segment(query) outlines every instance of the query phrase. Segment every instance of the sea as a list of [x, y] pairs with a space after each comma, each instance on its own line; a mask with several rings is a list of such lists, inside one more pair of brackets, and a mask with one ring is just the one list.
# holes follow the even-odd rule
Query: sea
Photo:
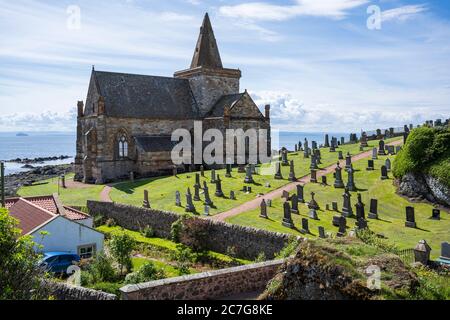
[[[17, 132], [0, 133], [0, 161], [6, 161], [19, 158], [23, 159], [26, 158], [32, 159], [42, 157], [69, 156], [69, 159], [54, 161], [49, 161], [38, 164], [32, 164], [34, 167], [48, 165], [67, 164], [73, 162], [76, 151], [76, 133], [52, 132], [22, 132], [19, 136]], [[295, 132], [279, 131], [279, 147], [283, 146], [293, 151], [298, 141], [303, 142], [306, 137], [310, 141], [317, 141], [318, 144], [324, 143], [325, 132]], [[5, 174], [7, 175], [30, 170], [22, 168], [24, 164], [9, 162], [5, 163]], [[350, 133], [334, 133], [328, 132], [331, 140], [332, 135], [338, 137], [344, 136], [347, 141]]]

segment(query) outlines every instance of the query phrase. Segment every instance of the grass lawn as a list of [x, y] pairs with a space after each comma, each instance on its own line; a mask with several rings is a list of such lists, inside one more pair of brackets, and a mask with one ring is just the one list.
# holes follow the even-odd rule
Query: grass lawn
[[[173, 266], [164, 262], [158, 260], [146, 258], [144, 257], [133, 257], [132, 260], [133, 270], [134, 272], [140, 269], [144, 263], [148, 262], [149, 261], [153, 263], [157, 269], [163, 270], [167, 278], [178, 277], [179, 275], [179, 271]], [[191, 268], [191, 273], [196, 273], [196, 270]]]
[[[178, 189], [182, 195], [182, 204], [185, 204], [185, 193], [190, 186], [192, 194], [195, 181], [195, 173], [180, 174], [176, 177], [160, 177], [140, 180], [133, 183], [127, 182], [116, 184], [110, 194], [113, 201], [137, 206], [142, 206], [144, 190], [148, 190], [152, 208], [181, 213], [185, 211], [184, 207], [179, 207], [175, 206], [175, 193]], [[216, 174], [220, 175], [222, 182], [222, 189], [226, 198], [222, 198], [214, 196], [215, 190], [215, 184], [210, 184], [210, 172], [205, 172], [205, 177], [201, 179], [201, 185], [205, 180], [208, 184], [210, 196], [214, 203], [214, 207], [210, 209], [210, 214], [213, 215], [230, 209], [255, 198], [258, 193], [265, 194], [288, 183], [289, 166], [282, 167], [283, 180], [275, 180], [272, 175], [254, 175], [255, 184], [252, 185], [252, 194], [245, 194], [242, 190], [244, 183], [245, 173], [237, 173], [237, 169], [233, 169], [232, 178], [225, 178], [225, 170], [217, 170]], [[294, 160], [296, 177], [301, 177], [309, 173], [310, 159], [304, 159], [302, 152], [289, 154], [289, 160]], [[322, 159], [322, 164], [318, 167], [326, 167], [336, 162], [338, 157], [338, 152], [330, 153], [328, 148], [321, 149]], [[342, 145], [338, 150], [342, 150], [345, 155], [348, 151], [353, 155], [360, 153], [359, 148], [359, 144]], [[198, 213], [203, 214], [204, 209], [204, 205], [203, 201], [194, 202]], [[232, 189], [235, 193], [237, 200], [229, 200], [229, 194]], [[369, 150], [374, 146], [378, 146], [378, 141], [369, 141], [370, 148], [364, 150]], [[270, 188], [265, 186], [267, 182], [270, 183]], [[395, 139], [389, 139], [388, 142]], [[203, 199], [203, 195], [199, 196]]]
[[[434, 258], [440, 255], [441, 242], [449, 240], [450, 216], [446, 211], [441, 212], [441, 221], [430, 220], [433, 206], [425, 203], [411, 203], [395, 193], [392, 176], [389, 172], [390, 180], [380, 180], [380, 168], [388, 156], [384, 156], [375, 161], [375, 171], [366, 171], [367, 159], [354, 162], [356, 187], [360, 189], [356, 192], [352, 192], [352, 202], [354, 214], [356, 211], [355, 206], [358, 192], [362, 194], [362, 199], [365, 204], [365, 212], [367, 217], [371, 198], [378, 199], [378, 206], [379, 220], [369, 220], [369, 229], [384, 235], [401, 249], [412, 248], [422, 239], [426, 240], [433, 249], [432, 254]], [[318, 212], [320, 221], [309, 219], [309, 226], [311, 234], [306, 237], [318, 238], [318, 226], [323, 226], [327, 232], [336, 233], [338, 228], [332, 225], [332, 217], [338, 213], [325, 210], [326, 204], [331, 205], [332, 201], [337, 201], [339, 210], [341, 210], [343, 200], [342, 196], [344, 189], [336, 189], [332, 186], [325, 186], [310, 183], [305, 186], [305, 199], [309, 201], [312, 190], [316, 193], [316, 199], [321, 208]], [[287, 228], [281, 225], [283, 216], [282, 199], [276, 199], [268, 210], [269, 220], [259, 218], [259, 209], [247, 212], [228, 218], [227, 222], [240, 225], [256, 227], [272, 231], [301, 235], [300, 231]], [[417, 229], [408, 228], [404, 227], [406, 206], [414, 206], [415, 210]], [[292, 217], [297, 228], [301, 229], [301, 219], [308, 217], [308, 207], [304, 204], [300, 204], [300, 215], [293, 214]], [[347, 226], [353, 228], [356, 221], [353, 217], [347, 220]], [[328, 174], [328, 184], [334, 184], [333, 174]], [[347, 173], [343, 173], [345, 183], [347, 179]], [[395, 158], [391, 156], [391, 161]]]
[[[59, 195], [61, 200], [65, 205], [72, 206], [78, 206], [82, 207], [86, 206], [87, 200], [100, 200], [99, 196], [104, 186], [100, 185], [93, 185], [85, 188], [67, 189], [59, 188]], [[26, 186], [22, 187], [18, 190], [18, 194], [23, 197], [30, 196], [35, 196], [50, 195], [58, 192], [58, 178], [56, 177], [54, 178], [37, 182], [31, 186]], [[66, 177], [67, 180], [73, 179], [74, 174], [68, 174]]]

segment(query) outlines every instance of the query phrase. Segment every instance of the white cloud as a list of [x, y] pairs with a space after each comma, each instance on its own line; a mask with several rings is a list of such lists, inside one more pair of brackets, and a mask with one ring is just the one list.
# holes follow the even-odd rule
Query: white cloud
[[396, 8], [388, 10], [382, 12], [382, 21], [384, 22], [394, 20], [404, 21], [413, 17], [420, 13], [424, 12], [428, 10], [426, 6], [423, 4], [419, 5], [409, 5]]
[[277, 5], [261, 2], [257, 2], [245, 3], [232, 6], [223, 6], [219, 8], [219, 12], [223, 15], [228, 17], [248, 19], [252, 20], [271, 21], [278, 21], [287, 20], [299, 16], [308, 16], [325, 17], [339, 19], [344, 18], [350, 10], [367, 3], [369, 0], [323, 0], [319, 1], [315, 0], [296, 0], [294, 5]]
[[77, 117], [76, 112], [76, 108], [72, 108], [69, 112], [59, 112], [45, 111], [41, 113], [16, 113], [4, 115], [0, 119], [0, 132], [17, 131], [25, 131], [29, 132], [34, 131], [62, 131], [73, 132], [76, 128], [76, 121]]

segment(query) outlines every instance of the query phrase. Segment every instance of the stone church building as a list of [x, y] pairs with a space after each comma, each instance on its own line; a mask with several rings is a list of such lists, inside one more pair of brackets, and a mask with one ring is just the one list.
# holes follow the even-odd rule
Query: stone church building
[[261, 113], [247, 91], [240, 92], [241, 70], [224, 68], [221, 59], [208, 14], [204, 18], [190, 68], [185, 70], [175, 72], [173, 77], [152, 76], [99, 71], [93, 68], [86, 100], [78, 102], [77, 135], [75, 166], [76, 175], [75, 180], [100, 184], [129, 176], [131, 172], [140, 177], [159, 175], [171, 172], [174, 166], [171, 160], [171, 151], [176, 142], [171, 142], [171, 135], [174, 130], [182, 128], [193, 131], [195, 121], [203, 121], [203, 129], [216, 128], [224, 132], [226, 128], [247, 130], [251, 128], [268, 130], [267, 142], [270, 150], [270, 106], [265, 106], [265, 116]]

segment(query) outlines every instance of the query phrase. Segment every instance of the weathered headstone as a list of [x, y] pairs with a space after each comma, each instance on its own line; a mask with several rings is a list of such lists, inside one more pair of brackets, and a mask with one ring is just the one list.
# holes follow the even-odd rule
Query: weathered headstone
[[287, 150], [283, 149], [281, 153], [282, 159], [281, 157], [282, 161], [282, 166], [288, 166], [289, 164], [288, 158], [287, 155]]
[[350, 153], [348, 152], [346, 156], [346, 163], [345, 168], [346, 170], [350, 169], [350, 168], [352, 164], [352, 159]]
[[276, 168], [276, 172], [274, 178], [274, 179], [278, 180], [282, 180], [283, 178], [281, 171], [281, 165], [279, 161], [278, 160], [275, 164]]
[[389, 179], [388, 175], [388, 171], [386, 167], [386, 166], [383, 165], [381, 168], [381, 178], [382, 180], [386, 180]]
[[178, 172], [177, 166], [173, 166], [172, 169], [172, 174], [173, 176], [177, 176]]
[[181, 201], [181, 195], [179, 191], [176, 191], [175, 194], [175, 205], [179, 207], [181, 207], [182, 206]]
[[310, 169], [314, 169], [316, 170], [318, 169], [317, 160], [316, 156], [314, 154], [313, 156], [312, 154], [311, 159]]
[[200, 175], [201, 174], [197, 173], [195, 175], [195, 185], [198, 185], [196, 186], [201, 187], [200, 180]]
[[200, 198], [200, 184], [197, 184], [197, 182], [194, 186], [194, 194], [193, 199], [194, 201], [198, 201], [202, 200]]
[[238, 167], [238, 173], [244, 173], [246, 172], [245, 165], [241, 164], [239, 164]]
[[210, 214], [210, 207], [207, 205], [205, 205], [204, 208], [204, 214], [205, 216], [209, 216]]
[[356, 218], [357, 220], [362, 219], [366, 220], [365, 219], [365, 206], [363, 202], [362, 203], [362, 198], [361, 194], [358, 193], [357, 199], [357, 203], [355, 204], [356, 212]]
[[265, 200], [263, 199], [260, 205], [260, 216], [261, 218], [268, 219], [267, 210], [267, 206]]
[[392, 145], [388, 145], [387, 148], [388, 154], [391, 155], [395, 155], [395, 147]]
[[366, 132], [363, 132], [361, 136], [360, 142], [360, 146], [363, 148], [364, 148], [368, 147], [367, 136]]
[[372, 151], [372, 158], [373, 160], [377, 160], [378, 159], [378, 155], [377, 148], [373, 148]]
[[297, 193], [298, 201], [301, 203], [305, 203], [304, 196], [304, 186], [300, 184], [299, 183], [296, 187], [297, 189]]
[[295, 152], [298, 152], [298, 147], [296, 143], [295, 146]]
[[322, 177], [321, 175], [321, 184], [325, 186], [328, 185], [327, 180], [327, 176], [323, 175]]
[[309, 231], [309, 222], [307, 218], [302, 218], [302, 229], [299, 231], [302, 233], [307, 234], [311, 233]]
[[335, 169], [335, 178], [334, 187], [337, 188], [344, 188], [345, 186], [342, 177], [342, 169], [340, 166], [339, 161]]
[[349, 169], [347, 171], [348, 175], [347, 188], [349, 191], [356, 191], [357, 188], [356, 188], [354, 180], [354, 170], [352, 166], [352, 164]]
[[391, 161], [388, 157], [385, 161], [385, 164], [387, 171], [391, 171]]
[[135, 176], [133, 171], [131, 171], [130, 174], [130, 180], [133, 184]]
[[311, 192], [311, 199], [309, 203], [308, 204], [308, 208], [311, 209], [319, 210], [320, 208], [320, 207], [315, 199], [315, 193], [313, 192]]
[[338, 151], [338, 160], [343, 160], [344, 159], [343, 155], [343, 151]]
[[346, 189], [343, 195], [343, 199], [342, 214], [345, 217], [349, 217], [353, 216], [353, 211], [351, 203], [351, 195], [349, 191], [349, 190]]
[[189, 188], [188, 189], [186, 195], [186, 204], [185, 211], [188, 212], [195, 212], [195, 208], [193, 203], [192, 200], [192, 195]]
[[357, 229], [361, 230], [369, 228], [368, 227], [368, 225], [367, 220], [360, 218], [361, 219], [357, 219], [356, 224], [355, 222]]
[[252, 187], [248, 186], [247, 188], [247, 192], [250, 193], [252, 193]]
[[284, 215], [282, 223], [283, 226], [294, 229], [295, 227], [292, 219], [290, 206], [289, 203], [288, 201], [284, 202], [283, 207]]
[[406, 208], [406, 219], [405, 226], [411, 228], [416, 228], [415, 216], [415, 212], [414, 207], [408, 206]]
[[402, 149], [402, 147], [400, 146], [396, 146], [396, 154], [398, 154]]
[[368, 168], [367, 166], [366, 170], [371, 171], [375, 170], [374, 169], [374, 160], [368, 160]]
[[346, 232], [346, 218], [344, 217], [340, 217], [339, 220], [339, 227], [337, 235], [338, 237], [342, 237], [345, 236]]
[[291, 197], [291, 212], [294, 213], [298, 214], [299, 212], [298, 202], [298, 198], [297, 195], [293, 194]]
[[235, 193], [232, 189], [230, 192], [230, 200], [236, 200]]
[[371, 199], [370, 202], [370, 207], [368, 217], [370, 219], [378, 219], [378, 200], [376, 199]]
[[311, 174], [310, 182], [313, 183], [317, 183], [317, 171], [315, 169], [311, 169], [311, 173], [310, 176]]
[[343, 217], [340, 216], [333, 216], [332, 221], [333, 226], [339, 227], [341, 218]]
[[224, 195], [222, 189], [220, 176], [218, 175], [216, 179], [216, 183], [215, 181], [216, 187], [215, 196], [219, 197], [223, 197]]
[[317, 149], [317, 142], [316, 141], [312, 141], [312, 148], [313, 150]]
[[313, 208], [309, 210], [309, 218], [310, 218], [314, 220], [319, 220], [318, 215], [316, 209]]
[[254, 183], [253, 177], [252, 174], [252, 169], [250, 165], [249, 164], [246, 168], [246, 175], [244, 181], [244, 183]]
[[204, 173], [204, 167], [202, 164], [200, 167], [201, 176], [204, 177], [205, 176]]
[[384, 140], [380, 140], [379, 143], [378, 155], [384, 155], [386, 154], [385, 149], [385, 144]]
[[60, 177], [61, 181], [61, 187], [65, 189], [66, 187], [66, 179], [64, 174], [63, 173]]
[[333, 201], [332, 204], [332, 210], [336, 212], [338, 211], [338, 203], [335, 201]]
[[296, 176], [295, 175], [294, 166], [294, 162], [292, 159], [290, 162], [290, 171], [288, 180], [292, 182], [297, 180]]
[[211, 181], [209, 182], [214, 183], [216, 182], [216, 174], [215, 169], [212, 169], [211, 172]]
[[232, 171], [232, 166], [231, 164], [227, 164], [226, 167], [226, 172], [225, 177], [228, 178], [232, 177], [231, 173]]
[[440, 211], [439, 209], [435, 209], [435, 207], [432, 211], [432, 215], [431, 219], [436, 220], [440, 220]]
[[441, 252], [440, 259], [444, 260], [445, 261], [449, 261], [450, 263], [450, 244], [446, 242], [442, 242], [441, 245]]
[[272, 199], [267, 199], [266, 202], [268, 207], [272, 207]]
[[150, 203], [149, 199], [148, 190], [144, 190], [144, 194], [143, 207], [146, 208], [150, 208]]
[[340, 144], [343, 145], [345, 144], [345, 139], [346, 138], [342, 137], [340, 139]]
[[323, 239], [326, 238], [325, 230], [323, 226], [320, 226], [318, 227], [319, 237]]
[[208, 205], [212, 207], [213, 205], [213, 203], [210, 197], [209, 192], [209, 191], [206, 181], [203, 181], [204, 186], [203, 187], [204, 194], [205, 200], [205, 204]]
[[326, 148], [330, 147], [329, 140], [329, 135], [327, 134], [325, 134], [325, 138], [324, 147]]
[[287, 201], [289, 200], [290, 196], [289, 197], [289, 192], [285, 190], [283, 190], [282, 193], [282, 198], [286, 200]]

